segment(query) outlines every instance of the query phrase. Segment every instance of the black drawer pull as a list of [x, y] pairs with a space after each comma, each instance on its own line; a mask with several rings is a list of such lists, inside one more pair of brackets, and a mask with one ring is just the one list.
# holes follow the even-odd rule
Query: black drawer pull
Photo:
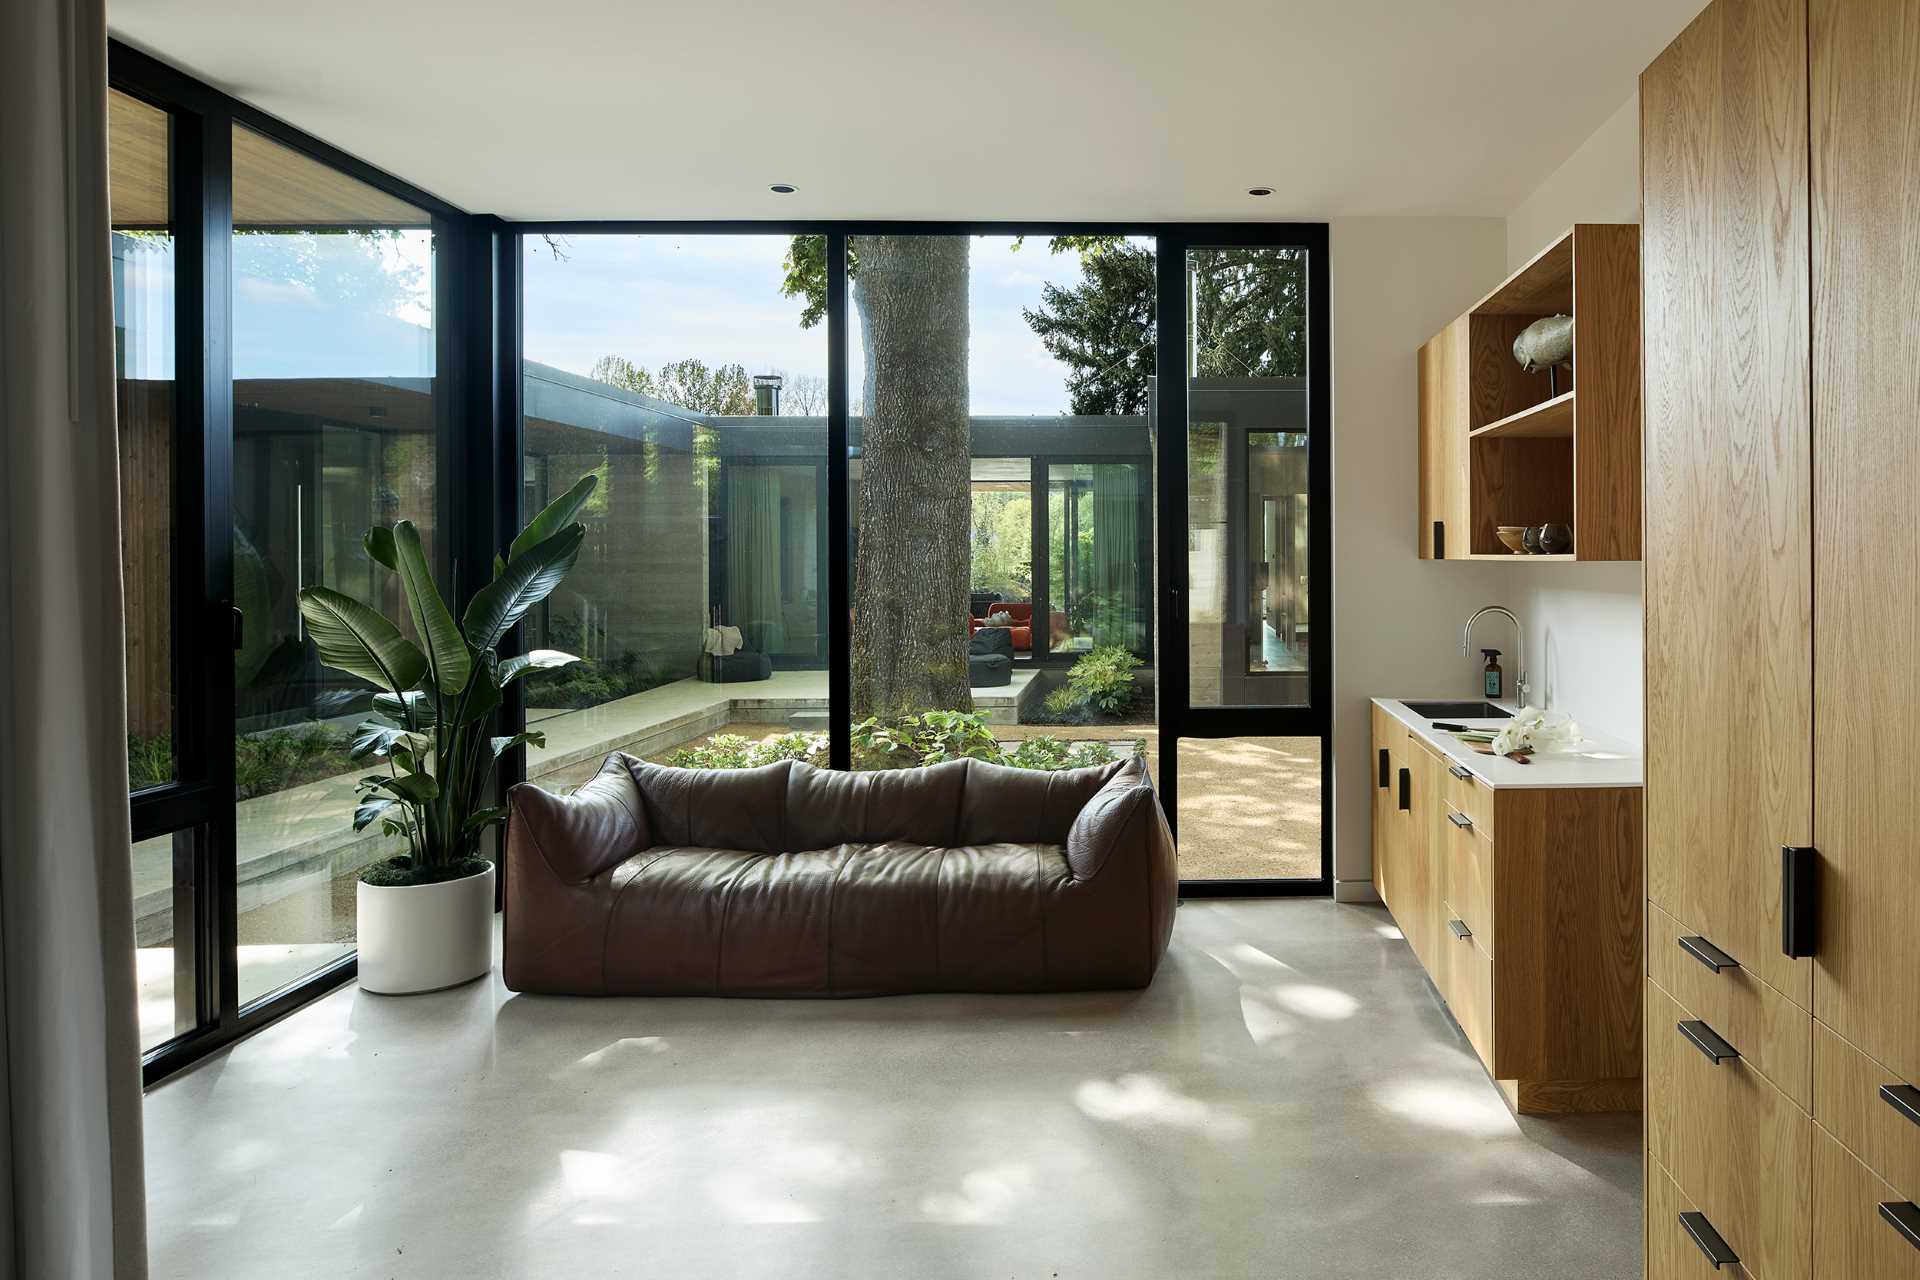
[[1390, 785], [1390, 756], [1389, 749], [1383, 747], [1378, 750], [1378, 788], [1387, 789]]
[[1905, 1083], [1896, 1085], [1883, 1085], [1879, 1091], [1880, 1097], [1908, 1120], [1920, 1125], [1920, 1089]]
[[1678, 945], [1691, 956], [1716, 973], [1728, 968], [1740, 968], [1738, 962], [1703, 937], [1697, 936], [1686, 936], [1678, 939]]
[[1812, 846], [1782, 846], [1782, 951], [1789, 957], [1802, 958], [1815, 956], [1817, 948], [1817, 851]]
[[1447, 920], [1447, 926], [1457, 940], [1466, 940], [1472, 937], [1471, 930], [1463, 920], [1455, 918]]
[[1920, 1206], [1909, 1202], [1883, 1202], [1878, 1205], [1879, 1214], [1902, 1235], [1910, 1245], [1920, 1250]]
[[1450, 809], [1447, 814], [1448, 820], [1457, 827], [1463, 830], [1473, 830], [1473, 823], [1471, 818]]
[[1449, 773], [1457, 779], [1466, 780], [1473, 778], [1472, 771], [1463, 765], [1456, 763], [1449, 766]]
[[1704, 1214], [1697, 1212], [1684, 1212], [1679, 1215], [1679, 1222], [1716, 1271], [1724, 1266], [1738, 1265], [1739, 1258], [1726, 1243]]
[[1411, 806], [1410, 785], [1410, 769], [1403, 768], [1398, 771], [1398, 809], [1405, 811], [1410, 810]]
[[1696, 1047], [1716, 1064], [1724, 1060], [1740, 1058], [1739, 1052], [1702, 1020], [1688, 1020], [1677, 1023], [1677, 1029]]

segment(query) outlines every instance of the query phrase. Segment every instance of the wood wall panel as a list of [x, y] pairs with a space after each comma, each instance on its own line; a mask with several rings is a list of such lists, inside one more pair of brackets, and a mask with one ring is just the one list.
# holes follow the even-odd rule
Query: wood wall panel
[[1815, 843], [1822, 857], [1820, 929], [1813, 1011], [1840, 1034], [1908, 1079], [1920, 1078], [1920, 927], [1920, 747], [1912, 730], [1920, 708], [1920, 370], [1920, 36], [1920, 7], [1897, 0], [1814, 0], [1810, 12], [1812, 180], [1815, 575]]
[[1645, 535], [1648, 896], [1805, 1008], [1811, 1001], [1810, 965], [1782, 954], [1780, 847], [1811, 841], [1813, 713], [1805, 11], [1801, 0], [1715, 0], [1642, 76]]
[[1419, 447], [1420, 451], [1418, 553], [1422, 559], [1434, 559], [1434, 523], [1441, 522], [1445, 525], [1444, 559], [1463, 559], [1469, 552], [1467, 363], [1469, 318], [1463, 315], [1437, 334], [1419, 351]]
[[[1589, 224], [1576, 227], [1574, 242], [1575, 345], [1581, 371], [1574, 410], [1575, 546], [1582, 558], [1632, 560], [1641, 558], [1641, 341], [1639, 227]], [[1582, 298], [1605, 300], [1594, 305], [1581, 305]]]

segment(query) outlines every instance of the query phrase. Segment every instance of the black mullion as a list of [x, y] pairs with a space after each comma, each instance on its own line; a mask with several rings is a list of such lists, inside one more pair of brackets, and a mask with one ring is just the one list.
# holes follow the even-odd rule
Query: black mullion
[[1049, 508], [1051, 458], [1036, 455], [1030, 461], [1030, 543], [1032, 559], [1032, 612], [1030, 642], [1031, 661], [1036, 665], [1044, 665], [1051, 655], [1050, 608], [1052, 589]]
[[[486, 416], [493, 455], [490, 475], [494, 514], [492, 530], [497, 544], [503, 544], [519, 533], [524, 517], [524, 467], [522, 289], [522, 237], [496, 218], [475, 219], [470, 271], [482, 273], [469, 287], [474, 297], [466, 340], [485, 355], [476, 358], [475, 395], [485, 386], [486, 403], [475, 408]], [[503, 733], [510, 735], [525, 731], [525, 681], [515, 681], [505, 689], [499, 714]], [[497, 782], [502, 794], [526, 778], [526, 754], [523, 747], [502, 759]], [[505, 638], [501, 653], [511, 656], [523, 648], [526, 624], [522, 622]], [[504, 900], [505, 879], [498, 878], [498, 895]]]
[[828, 429], [827, 434], [829, 598], [829, 763], [834, 769], [851, 769], [851, 618], [849, 406], [847, 331], [847, 235], [843, 232], [829, 232], [825, 249], [828, 341]]
[[201, 990], [210, 1024], [225, 1032], [238, 1020], [237, 925], [237, 856], [234, 739], [234, 628], [265, 623], [238, 616], [233, 596], [233, 381], [231, 327], [232, 214], [232, 130], [225, 115], [203, 112], [180, 118], [192, 124], [178, 132], [186, 139], [184, 202], [176, 239], [181, 285], [176, 375], [182, 388], [192, 385], [193, 406], [183, 406], [182, 422], [199, 424], [202, 477], [198, 495], [200, 627], [186, 638], [202, 662], [199, 736], [206, 779], [218, 802], [205, 827], [200, 933]]
[[1156, 240], [1156, 374], [1154, 386], [1157, 522], [1159, 639], [1155, 673], [1157, 726], [1159, 741], [1159, 787], [1169, 827], [1177, 838], [1178, 738], [1185, 726], [1190, 680], [1188, 668], [1190, 639], [1182, 600], [1188, 583], [1185, 549], [1186, 513], [1186, 425], [1187, 375], [1185, 357], [1187, 326], [1184, 285], [1187, 242], [1183, 235], [1163, 234]]

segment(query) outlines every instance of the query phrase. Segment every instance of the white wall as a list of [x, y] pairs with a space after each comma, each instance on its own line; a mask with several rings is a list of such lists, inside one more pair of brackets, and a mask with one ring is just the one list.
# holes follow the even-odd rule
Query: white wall
[[1336, 895], [1347, 901], [1371, 899], [1371, 839], [1370, 696], [1466, 696], [1478, 689], [1478, 662], [1459, 656], [1460, 627], [1474, 607], [1499, 597], [1509, 566], [1458, 562], [1427, 562], [1417, 559], [1417, 348], [1492, 286], [1504, 273], [1506, 223], [1500, 218], [1335, 218], [1330, 224], [1333, 403], [1335, 718], [1334, 792], [1329, 809], [1334, 826]]
[[[1513, 566], [1503, 602], [1515, 611], [1527, 628], [1525, 656], [1534, 679], [1533, 702], [1570, 713], [1584, 728], [1639, 743], [1643, 740], [1641, 568], [1639, 563]], [[1576, 222], [1638, 222], [1640, 212], [1638, 90], [1528, 198], [1511, 210], [1506, 221], [1506, 269], [1517, 268]]]

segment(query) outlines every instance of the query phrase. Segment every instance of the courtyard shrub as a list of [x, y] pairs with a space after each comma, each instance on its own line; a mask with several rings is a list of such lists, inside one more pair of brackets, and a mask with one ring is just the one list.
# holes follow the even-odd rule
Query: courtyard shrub
[[1049, 713], [1062, 718], [1076, 714], [1122, 716], [1131, 709], [1135, 696], [1134, 672], [1142, 665], [1142, 661], [1124, 646], [1110, 645], [1093, 649], [1075, 662], [1068, 674], [1068, 682], [1048, 695], [1044, 704]]

